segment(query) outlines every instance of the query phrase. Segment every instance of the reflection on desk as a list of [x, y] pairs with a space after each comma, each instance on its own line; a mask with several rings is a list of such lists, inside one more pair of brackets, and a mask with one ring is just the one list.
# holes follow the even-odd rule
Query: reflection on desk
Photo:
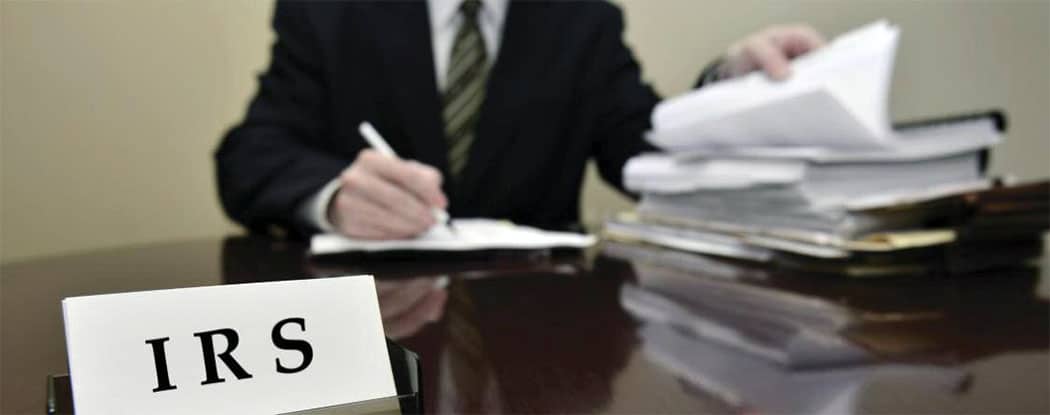
[[820, 370], [785, 370], [775, 364], [736, 350], [686, 335], [665, 325], [649, 324], [640, 329], [644, 351], [650, 359], [696, 385], [703, 391], [717, 396], [744, 412], [798, 414], [850, 414], [858, 412], [857, 401], [863, 390], [874, 379], [891, 379], [895, 383], [904, 383], [912, 387], [927, 388], [931, 392], [947, 394], [959, 389], [967, 379], [966, 371], [954, 368], [942, 368], [930, 365], [861, 365], [824, 368]]
[[[624, 284], [620, 302], [643, 325], [639, 330], [646, 356], [706, 394], [716, 396], [742, 412], [835, 414], [982, 411], [1018, 413], [1046, 407], [1048, 327], [1020, 323], [1032, 316], [1048, 316], [1047, 302], [1035, 295], [1039, 272], [1027, 263], [991, 272], [947, 278], [908, 278], [861, 280], [840, 276], [794, 274], [744, 263], [643, 245], [611, 242], [602, 247], [606, 254], [632, 263], [635, 280]], [[992, 379], [1024, 378], [1025, 388], [999, 396], [970, 390], [975, 369], [981, 369], [984, 386]], [[1043, 370], [1010, 373], [998, 368], [1007, 363], [1025, 362]], [[899, 400], [904, 394], [921, 399]], [[996, 358], [988, 358], [1005, 352], [1015, 352]]]
[[[384, 258], [352, 257], [321, 263], [306, 258], [305, 244], [254, 237], [232, 237], [225, 240], [204, 240], [114, 249], [3, 265], [0, 269], [0, 341], [2, 345], [0, 413], [41, 413], [44, 407], [46, 375], [65, 372], [65, 354], [59, 301], [65, 296], [366, 273], [376, 274], [388, 333], [422, 357], [425, 409], [432, 413], [500, 412], [523, 413], [720, 413], [753, 410], [777, 398], [762, 391], [741, 391], [739, 401], [727, 398], [652, 359], [646, 328], [625, 311], [620, 302], [624, 285], [639, 286], [647, 277], [628, 262], [591, 252], [480, 256], [473, 258]], [[860, 411], [907, 412], [941, 412], [937, 408], [968, 412], [1046, 412], [1046, 372], [1030, 369], [1046, 365], [1048, 314], [1046, 300], [1033, 295], [1039, 276], [995, 274], [978, 278], [943, 280], [908, 280], [900, 283], [914, 295], [892, 296], [895, 289], [878, 285], [852, 291], [827, 279], [788, 276], [771, 269], [745, 268], [700, 257], [681, 276], [712, 279], [733, 277], [771, 289], [825, 293], [842, 310], [863, 310], [860, 316], [885, 316], [901, 310], [918, 313], [935, 312], [936, 319], [901, 325], [881, 325], [856, 332], [857, 326], [846, 324], [837, 333], [867, 350], [899, 344], [906, 353], [875, 354], [873, 364], [936, 364], [965, 371], [968, 381], [945, 395], [921, 400], [916, 388], [900, 391], [888, 386], [867, 386], [851, 400]], [[1016, 352], [1036, 353], [1036, 358], [1013, 356]], [[698, 363], [703, 355], [685, 360]]]
[[[375, 274], [378, 287], [424, 291], [425, 286], [447, 295], [443, 311], [435, 312], [438, 321], [412, 321], [406, 331], [387, 326], [387, 334], [419, 354], [423, 362], [425, 409], [439, 413], [539, 412], [602, 412], [612, 398], [612, 384], [637, 345], [633, 326], [617, 303], [618, 278], [596, 278], [589, 270], [594, 260], [579, 251], [496, 252], [416, 257], [403, 253], [371, 255], [347, 255], [337, 258], [298, 258], [277, 263], [277, 269], [259, 263], [258, 257], [271, 257], [275, 247], [284, 250], [287, 246], [262, 239], [228, 239], [224, 245], [223, 263], [225, 283], [249, 282], [305, 273], [316, 277], [366, 273]], [[404, 305], [384, 300], [381, 289], [381, 312], [395, 316]], [[650, 374], [670, 379], [670, 375], [658, 370]], [[450, 281], [447, 287], [437, 283], [444, 277]]]

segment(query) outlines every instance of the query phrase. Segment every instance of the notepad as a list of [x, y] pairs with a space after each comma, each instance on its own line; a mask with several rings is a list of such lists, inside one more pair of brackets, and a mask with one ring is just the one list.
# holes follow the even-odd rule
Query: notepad
[[314, 236], [311, 241], [310, 254], [321, 255], [350, 252], [415, 251], [458, 251], [569, 248], [586, 248], [596, 244], [595, 236], [566, 232], [553, 232], [525, 226], [516, 225], [508, 221], [488, 219], [455, 219], [449, 228], [437, 227], [418, 238], [401, 240], [370, 240], [356, 239], [336, 234], [322, 234]]

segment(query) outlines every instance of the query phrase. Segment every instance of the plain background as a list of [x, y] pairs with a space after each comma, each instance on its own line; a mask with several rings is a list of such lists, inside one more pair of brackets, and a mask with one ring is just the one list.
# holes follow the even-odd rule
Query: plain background
[[[0, 261], [6, 262], [122, 245], [222, 235], [241, 231], [222, 214], [216, 195], [212, 152], [223, 132], [241, 117], [255, 86], [255, 75], [266, 66], [273, 37], [269, 25], [273, 2], [253, 0], [126, 1], [44, 1], [0, 0], [2, 29], [0, 129], [2, 169]], [[1050, 176], [1050, 2], [997, 0], [923, 1], [777, 1], [623, 0], [627, 24], [626, 39], [643, 65], [644, 75], [665, 97], [688, 90], [702, 66], [725, 50], [730, 42], [771, 23], [807, 21], [829, 36], [884, 17], [903, 28], [893, 87], [891, 112], [897, 120], [993, 108], [1005, 108], [1012, 122], [1007, 142], [993, 152], [993, 171], [1031, 180]], [[591, 224], [630, 205], [591, 176], [584, 192], [584, 220]]]

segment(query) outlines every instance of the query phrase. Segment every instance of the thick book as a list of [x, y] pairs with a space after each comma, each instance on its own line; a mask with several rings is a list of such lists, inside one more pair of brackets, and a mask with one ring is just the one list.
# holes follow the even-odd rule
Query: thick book
[[888, 152], [840, 153], [832, 157], [812, 158], [790, 157], [790, 151], [763, 155], [741, 155], [731, 149], [704, 154], [647, 153], [631, 159], [624, 168], [624, 182], [629, 190], [665, 197], [682, 194], [710, 195], [720, 199], [737, 196], [761, 202], [752, 192], [763, 196], [771, 192], [781, 192], [783, 201], [795, 204], [822, 205], [850, 203], [873, 193], [917, 191], [932, 186], [971, 182], [982, 179], [986, 162], [985, 149], [1003, 140], [1005, 117], [1002, 111], [989, 111], [960, 116], [952, 116], [900, 124], [899, 133], [913, 143], [933, 143], [920, 146], [923, 150], [905, 154]]

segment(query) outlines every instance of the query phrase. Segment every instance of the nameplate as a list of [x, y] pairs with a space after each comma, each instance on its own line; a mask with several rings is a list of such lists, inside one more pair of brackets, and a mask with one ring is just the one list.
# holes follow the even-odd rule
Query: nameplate
[[390, 397], [397, 394], [382, 326], [375, 285], [372, 276], [343, 277], [164, 290], [65, 298], [63, 304], [68, 360], [76, 414], [277, 414]]

